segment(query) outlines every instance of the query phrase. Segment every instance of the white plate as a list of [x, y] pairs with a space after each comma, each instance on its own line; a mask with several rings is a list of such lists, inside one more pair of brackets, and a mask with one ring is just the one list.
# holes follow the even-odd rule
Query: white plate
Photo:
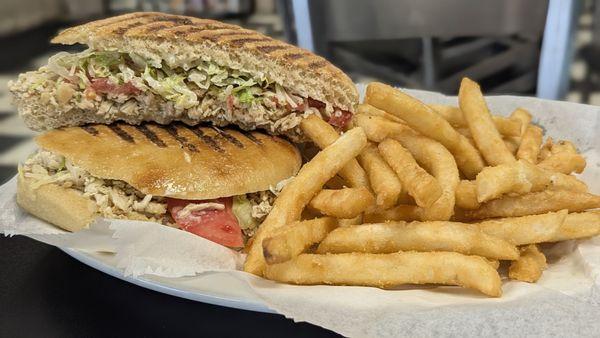
[[114, 255], [98, 253], [89, 253], [67, 248], [59, 248], [64, 252], [81, 262], [93, 268], [112, 276], [148, 289], [178, 297], [205, 303], [245, 310], [269, 313], [276, 313], [264, 304], [250, 289], [245, 283], [226, 273], [205, 273], [195, 277], [167, 278], [152, 276], [137, 277], [125, 276], [121, 270], [117, 268], [114, 262]]

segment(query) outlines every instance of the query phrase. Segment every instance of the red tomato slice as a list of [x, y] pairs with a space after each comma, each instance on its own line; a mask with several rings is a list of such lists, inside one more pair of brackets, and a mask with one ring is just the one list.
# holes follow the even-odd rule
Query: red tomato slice
[[[241, 229], [235, 216], [232, 211], [232, 205], [233, 201], [232, 197], [210, 200], [186, 200], [167, 198], [167, 207], [173, 218], [181, 229], [192, 233], [222, 245], [235, 248], [243, 247], [243, 239]], [[189, 215], [181, 217], [179, 215], [180, 211], [187, 205], [191, 203], [209, 203], [211, 202], [219, 203], [225, 205], [225, 209], [221, 210], [214, 209], [194, 211]]]
[[352, 118], [352, 113], [348, 111], [340, 110], [339, 110], [332, 114], [332, 115], [328, 121], [328, 123], [334, 126], [339, 128], [344, 129], [348, 123]]
[[127, 82], [121, 85], [116, 84], [112, 84], [107, 78], [94, 78], [90, 81], [92, 82], [91, 87], [97, 92], [103, 94], [110, 94], [110, 93], [118, 95], [118, 94], [131, 95], [138, 95], [142, 92], [139, 89], [129, 82]]

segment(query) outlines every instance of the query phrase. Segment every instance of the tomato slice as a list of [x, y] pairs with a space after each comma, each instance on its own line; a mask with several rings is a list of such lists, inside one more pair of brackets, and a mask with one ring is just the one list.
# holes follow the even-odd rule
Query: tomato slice
[[340, 110], [339, 110], [332, 114], [332, 115], [327, 122], [332, 125], [339, 128], [344, 129], [352, 118], [352, 113], [348, 111]]
[[[243, 241], [242, 232], [237, 219], [233, 213], [232, 208], [233, 198], [231, 197], [212, 200], [186, 200], [167, 198], [167, 207], [172, 217], [181, 229], [192, 233], [222, 245], [235, 248], [243, 247]], [[212, 203], [225, 204], [225, 209], [222, 210], [212, 209], [193, 211], [188, 215], [180, 215], [181, 210], [191, 203]]]
[[142, 92], [130, 82], [125, 83], [120, 85], [116, 84], [112, 84], [107, 78], [93, 78], [91, 81], [91, 88], [97, 92], [103, 94], [111, 94], [111, 93], [116, 95], [120, 94], [129, 95], [138, 95]]

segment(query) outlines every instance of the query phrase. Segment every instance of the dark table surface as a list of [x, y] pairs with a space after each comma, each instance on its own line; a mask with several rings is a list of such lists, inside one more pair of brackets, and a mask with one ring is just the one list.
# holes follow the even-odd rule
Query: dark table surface
[[307, 323], [296, 323], [282, 316], [226, 308], [182, 299], [145, 289], [102, 273], [77, 261], [56, 248], [21, 236], [6, 238], [0, 235], [0, 337], [93, 337], [122, 336], [149, 337], [158, 336], [181, 337], [185, 336], [208, 337], [305, 337], [333, 337], [335, 333]]

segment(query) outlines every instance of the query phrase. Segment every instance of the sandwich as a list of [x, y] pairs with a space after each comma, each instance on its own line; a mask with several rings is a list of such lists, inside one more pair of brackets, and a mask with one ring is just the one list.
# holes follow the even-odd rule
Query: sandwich
[[87, 226], [98, 217], [156, 222], [191, 232], [220, 244], [234, 248], [241, 248], [254, 233], [264, 217], [268, 214], [277, 192], [289, 178], [295, 175], [301, 166], [301, 157], [296, 147], [284, 139], [259, 132], [247, 132], [236, 129], [200, 126], [191, 127], [181, 123], [173, 123], [167, 126], [145, 121], [137, 126], [117, 122], [109, 125], [91, 124], [79, 127], [67, 127], [47, 132], [35, 138], [40, 149], [20, 165], [17, 183], [17, 203], [31, 214], [68, 231], [77, 231]]
[[294, 140], [303, 140], [298, 124], [304, 117], [314, 114], [342, 129], [351, 118], [353, 106], [358, 103], [358, 95], [355, 85], [343, 72], [324, 59], [305, 50], [237, 26], [216, 21], [189, 17], [147, 12], [128, 14], [92, 22], [64, 30], [53, 39], [52, 43], [88, 45], [88, 49], [79, 53], [60, 52], [49, 59], [48, 64], [38, 70], [21, 74], [16, 82], [9, 84], [18, 111], [29, 128], [37, 131], [96, 123], [108, 124], [119, 121], [137, 125], [147, 121], [163, 124], [179, 121], [191, 126], [204, 122], [220, 127], [232, 124], [246, 130], [261, 129], [273, 135], [285, 135]]

